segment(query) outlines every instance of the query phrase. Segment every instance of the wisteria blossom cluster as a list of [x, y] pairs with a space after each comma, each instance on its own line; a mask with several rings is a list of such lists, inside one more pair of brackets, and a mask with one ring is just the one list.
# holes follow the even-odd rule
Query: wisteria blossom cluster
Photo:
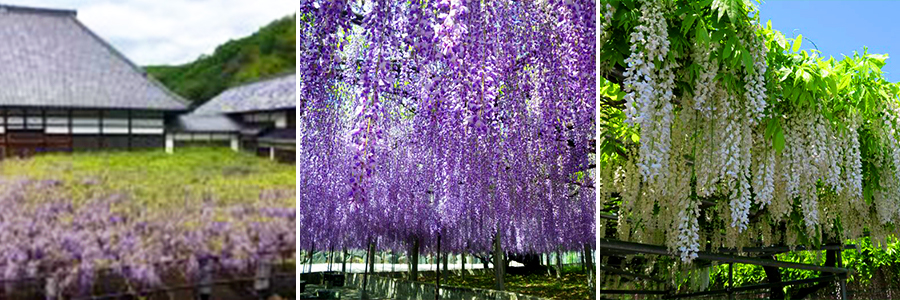
[[15, 283], [27, 278], [45, 278], [48, 285], [44, 291], [69, 296], [91, 295], [91, 288], [98, 276], [119, 276], [136, 288], [150, 288], [173, 283], [165, 278], [178, 274], [197, 284], [203, 276], [201, 268], [213, 269], [219, 272], [252, 273], [256, 264], [273, 262], [285, 253], [293, 253], [295, 238], [295, 208], [265, 205], [283, 196], [275, 192], [263, 196], [253, 205], [219, 206], [210, 201], [202, 205], [181, 207], [177, 210], [136, 209], [128, 203], [135, 201], [125, 194], [113, 193], [98, 195], [85, 202], [76, 203], [69, 198], [58, 181], [17, 179], [3, 181], [0, 185], [0, 242], [0, 278], [8, 283], [0, 287], [9, 293], [20, 287]]
[[674, 75], [674, 60], [667, 59], [669, 45], [668, 30], [664, 14], [666, 3], [662, 1], [646, 1], [641, 7], [640, 25], [636, 27], [630, 38], [631, 46], [631, 54], [625, 61], [628, 65], [625, 76], [624, 88], [627, 92], [625, 99], [626, 122], [640, 127], [645, 142], [640, 145], [640, 160], [638, 164], [651, 189], [661, 189], [659, 177], [668, 177], [668, 163], [671, 125], [673, 117], [673, 101]]
[[746, 246], [817, 244], [870, 234], [875, 241], [883, 241], [887, 235], [900, 233], [900, 138], [900, 87], [884, 80], [881, 69], [887, 56], [862, 53], [838, 61], [800, 50], [801, 36], [791, 40], [759, 22], [756, 7], [658, 1], [608, 1], [604, 10], [633, 9], [632, 14], [614, 14], [610, 25], [603, 27], [611, 36], [601, 46], [601, 65], [609, 83], [624, 92], [621, 103], [612, 99], [602, 101], [609, 116], [604, 127], [614, 129], [601, 135], [608, 147], [603, 149], [599, 172], [601, 208], [616, 216], [617, 239], [665, 245], [684, 262], [692, 261], [700, 249], [740, 248]]
[[751, 125], [755, 125], [760, 119], [764, 117], [764, 111], [767, 105], [766, 98], [766, 83], [765, 76], [767, 69], [767, 63], [765, 60], [767, 50], [761, 38], [757, 37], [755, 33], [750, 29], [753, 27], [748, 27], [743, 31], [739, 31], [738, 39], [743, 42], [746, 50], [749, 54], [753, 63], [752, 68], [746, 71], [744, 77], [746, 91], [745, 96], [749, 104], [746, 117], [750, 122]]
[[[301, 90], [299, 97], [308, 104], [300, 109], [298, 162], [299, 188], [298, 217], [306, 230], [297, 233], [301, 249], [363, 248], [373, 242], [380, 249], [408, 250], [417, 242], [425, 250], [434, 248], [439, 235], [443, 251], [480, 252], [491, 250], [492, 240], [500, 235], [505, 251], [531, 253], [592, 247], [594, 242], [593, 142], [595, 99], [595, 26], [593, 1], [469, 1], [464, 0], [416, 1], [370, 1], [339, 6], [341, 11], [323, 14], [322, 9], [333, 9], [322, 1], [301, 1], [301, 33], [337, 26], [323, 48], [314, 34], [300, 35], [302, 52], [332, 51], [334, 42], [344, 48], [336, 53], [342, 71], [301, 74], [302, 84], [318, 86]], [[318, 64], [323, 52], [301, 59], [300, 65]]]

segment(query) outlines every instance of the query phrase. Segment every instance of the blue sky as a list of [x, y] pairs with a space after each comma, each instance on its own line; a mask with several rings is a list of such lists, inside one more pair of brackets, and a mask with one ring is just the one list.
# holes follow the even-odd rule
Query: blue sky
[[813, 43], [815, 43], [824, 56], [833, 56], [837, 59], [842, 58], [842, 54], [852, 55], [853, 51], [862, 51], [863, 46], [867, 46], [870, 53], [887, 53], [890, 57], [883, 69], [887, 80], [893, 82], [900, 81], [900, 1], [805, 1], [771, 0], [758, 4], [762, 23], [771, 20], [773, 28], [782, 32], [790, 39], [802, 33], [804, 38], [801, 49], [814, 49]]
[[164, 64], [180, 64], [192, 61], [202, 54], [211, 54], [215, 47], [230, 40], [249, 35], [274, 20], [294, 13], [297, 9], [297, 0], [0, 0], [2, 4], [47, 8], [72, 9], [77, 10], [79, 20], [101, 37], [106, 40], [130, 59], [139, 65]]

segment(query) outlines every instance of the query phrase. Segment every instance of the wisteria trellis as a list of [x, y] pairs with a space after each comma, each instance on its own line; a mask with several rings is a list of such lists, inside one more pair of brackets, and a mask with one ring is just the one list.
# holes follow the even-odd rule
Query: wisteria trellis
[[664, 245], [686, 263], [697, 257], [697, 251], [772, 245], [817, 245], [870, 235], [875, 243], [885, 244], [886, 237], [898, 234], [900, 210], [900, 148], [897, 129], [900, 124], [900, 85], [886, 81], [882, 69], [888, 56], [863, 52], [839, 59], [822, 57], [818, 50], [801, 50], [803, 35], [790, 39], [760, 20], [758, 9], [748, 1], [685, 1], [609, 0], [601, 1], [600, 68], [601, 79], [599, 121], [602, 133], [597, 177], [602, 212], [615, 214], [617, 221], [599, 231], [601, 237], [614, 231], [617, 239]]
[[424, 248], [432, 248], [440, 235], [443, 250], [459, 252], [489, 251], [493, 237], [500, 233], [505, 251], [533, 253], [582, 248], [594, 244], [593, 144], [595, 96], [594, 1], [313, 1], [303, 0], [300, 12], [300, 102], [298, 166], [299, 186], [298, 246], [302, 249], [359, 248], [376, 241], [379, 248], [403, 250], [416, 238]]
[[4, 179], [0, 183], [0, 279], [0, 292], [13, 292], [30, 278], [40, 278], [49, 299], [60, 296], [89, 296], [95, 283], [110, 286], [110, 282], [96, 282], [99, 274], [109, 274], [125, 279], [133, 290], [153, 288], [172, 283], [170, 274], [181, 274], [188, 282], [199, 283], [205, 266], [233, 273], [252, 272], [259, 263], [271, 263], [286, 254], [291, 256], [295, 243], [295, 208], [281, 206], [281, 199], [291, 196], [292, 191], [271, 191], [263, 193], [250, 204], [220, 205], [210, 198], [198, 205], [185, 205], [175, 209], [163, 209], [144, 206], [137, 208], [132, 204], [138, 201], [131, 194], [119, 191], [98, 193], [82, 201], [75, 201], [61, 180]]

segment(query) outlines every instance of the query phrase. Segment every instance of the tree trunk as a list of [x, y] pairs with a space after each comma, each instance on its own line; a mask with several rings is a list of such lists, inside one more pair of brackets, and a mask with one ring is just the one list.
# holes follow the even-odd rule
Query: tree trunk
[[370, 245], [367, 249], [365, 258], [364, 263], [364, 274], [362, 288], [360, 296], [361, 299], [369, 299], [368, 296], [367, 291], [367, 287], [369, 272], [371, 271], [369, 267], [370, 251], [372, 250], [371, 243], [368, 245]]
[[309, 273], [312, 273], [313, 263], [313, 258], [315, 250], [315, 246], [314, 242], [311, 246], [308, 256], [309, 264]]
[[562, 265], [563, 267], [562, 259], [561, 250], [560, 252], [561, 247], [558, 247], [556, 253], [557, 258], [556, 263], [556, 271], [557, 269], [556, 276], [557, 278], [561, 278], [562, 272]]
[[449, 258], [448, 260], [449, 254], [450, 253], [444, 253], [443, 257], [442, 258], [443, 266], [443, 270], [445, 273], [449, 271], [448, 265], [449, 263]]
[[[439, 266], [441, 254], [441, 237], [442, 236], [438, 235], [437, 240], [437, 247], [435, 263], [436, 279], [435, 300], [440, 300], [440, 289], [441, 271]], [[446, 255], [444, 257], [446, 260]]]
[[332, 245], [330, 250], [328, 262], [328, 270], [329, 272], [332, 271], [332, 267], [334, 263], [334, 255], [335, 257], [334, 249], [334, 245]]
[[589, 244], [584, 244], [582, 258], [584, 268], [586, 271], [588, 283], [589, 286], [594, 286], [595, 282], [594, 277], [595, 268], [593, 265], [593, 255], [592, 250]]
[[545, 253], [541, 255], [541, 256], [543, 260], [543, 264], [545, 267], [547, 276], [552, 276], [551, 256], [551, 253]]
[[347, 272], [346, 268], [347, 264], [346, 264], [348, 253], [347, 249], [345, 248], [343, 248], [342, 267], [342, 272], [345, 273]]
[[409, 252], [408, 257], [410, 263], [409, 274], [409, 281], [417, 281], [418, 275], [419, 246], [419, 242], [418, 238], [414, 238]]
[[494, 263], [495, 283], [495, 289], [501, 291], [505, 290], [505, 285], [504, 281], [505, 269], [504, 271], [505, 262], [503, 253], [501, 245], [501, 234], [498, 228], [498, 232], [495, 237], [494, 241], [493, 254], [494, 258], [493, 263]]
[[584, 273], [585, 273], [586, 269], [585, 264], [585, 257], [583, 253], [583, 252], [579, 254], [579, 258], [581, 267], [581, 272]]
[[460, 275], [461, 277], [465, 277], [466, 269], [465, 270], [466, 258], [467, 253], [461, 253], [460, 256], [461, 268]]
[[369, 254], [368, 252], [369, 257], [368, 261], [369, 265], [369, 270], [374, 273], [375, 269], [374, 267], [375, 265], [375, 259], [376, 253], [375, 255], [376, 249], [376, 242], [374, 241], [370, 243], [369, 248]]

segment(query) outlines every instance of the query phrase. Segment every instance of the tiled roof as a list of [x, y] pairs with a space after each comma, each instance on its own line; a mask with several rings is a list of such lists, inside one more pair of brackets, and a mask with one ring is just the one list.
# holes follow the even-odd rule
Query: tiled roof
[[29, 8], [0, 5], [0, 106], [27, 106], [89, 108], [109, 108], [163, 110], [183, 110], [187, 107], [185, 101], [145, 75], [144, 71], [135, 65], [78, 21], [74, 11]]
[[194, 110], [195, 114], [238, 113], [256, 111], [263, 111], [294, 108], [296, 107], [296, 74], [292, 73], [287, 75], [234, 87], [223, 92]]
[[190, 114], [184, 114], [179, 116], [174, 125], [170, 130], [177, 132], [223, 132], [238, 133], [243, 127], [237, 122], [225, 115], [220, 114], [200, 115], [192, 113]]

